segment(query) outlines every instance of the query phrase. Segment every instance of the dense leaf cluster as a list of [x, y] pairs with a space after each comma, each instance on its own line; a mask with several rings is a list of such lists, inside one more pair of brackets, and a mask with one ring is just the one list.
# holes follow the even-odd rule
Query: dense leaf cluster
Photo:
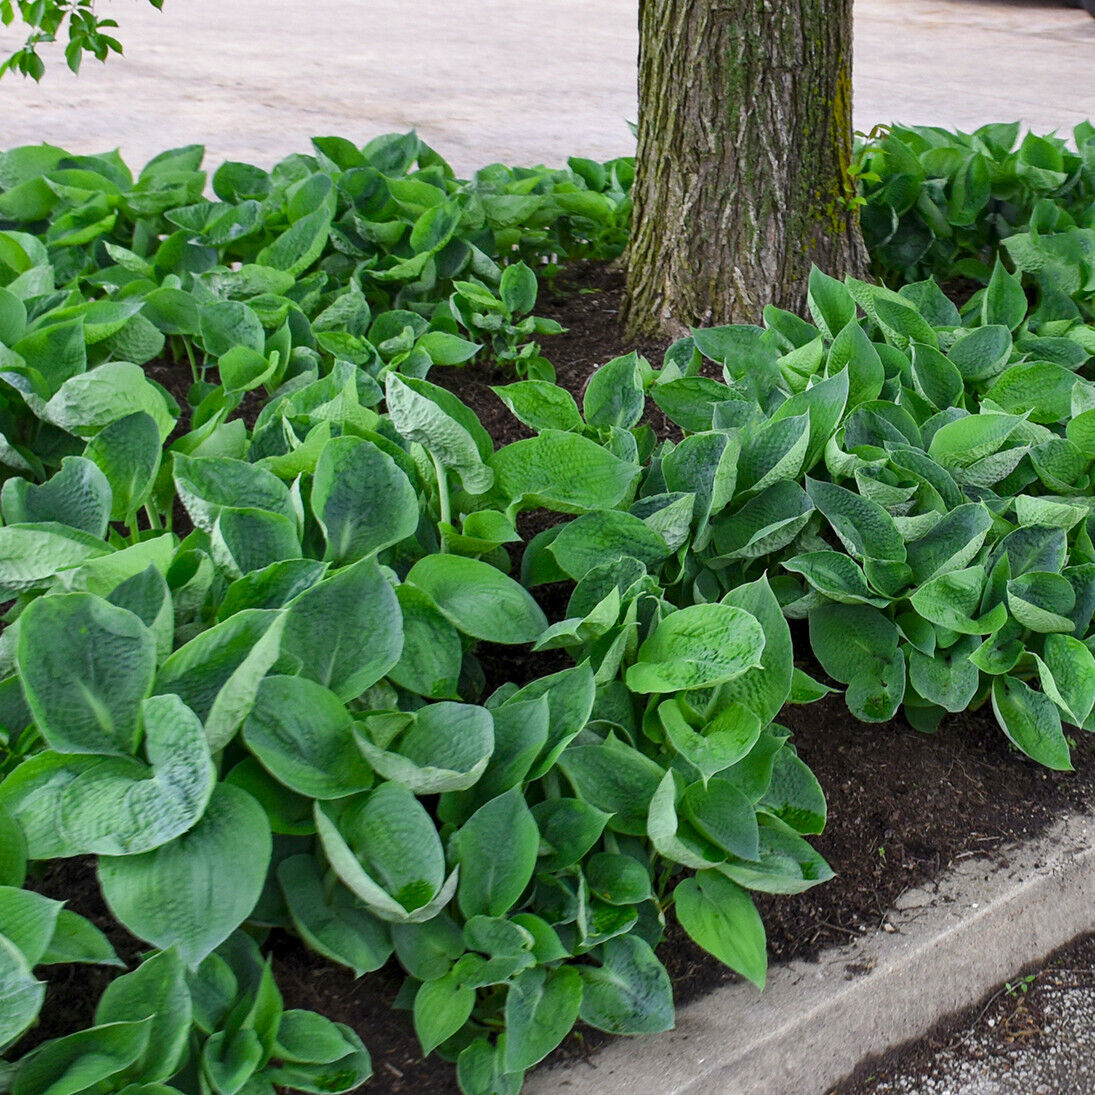
[[[466, 1095], [512, 1092], [579, 1020], [616, 1034], [661, 1031], [674, 1022], [670, 981], [655, 953], [670, 911], [699, 945], [760, 986], [766, 975], [765, 933], [749, 892], [797, 893], [832, 876], [807, 839], [825, 826], [825, 797], [777, 720], [782, 708], [832, 691], [795, 667], [789, 620], [806, 619], [815, 657], [859, 718], [934, 727], [945, 713], [989, 702], [1014, 745], [1051, 768], [1070, 766], [1067, 727], [1090, 726], [1095, 705], [1094, 385], [1084, 286], [1035, 270], [1025, 285], [1001, 260], [960, 312], [930, 278], [893, 289], [811, 275], [808, 320], [770, 307], [761, 326], [710, 327], [674, 344], [657, 366], [632, 353], [599, 367], [579, 401], [555, 384], [533, 338], [553, 328], [530, 317], [541, 275], [566, 257], [614, 254], [626, 232], [629, 164], [572, 161], [568, 171], [486, 169], [466, 184], [412, 134], [355, 145], [327, 137], [268, 172], [237, 163], [217, 169], [207, 201], [199, 148], [164, 153], [134, 178], [116, 156], [76, 157], [46, 146], [0, 154], [0, 597], [11, 602], [0, 641], [0, 1046], [12, 1049], [0, 1088], [41, 1095], [64, 1075], [67, 1091], [348, 1091], [370, 1074], [368, 1054], [352, 1030], [284, 1007], [259, 945], [277, 927], [360, 975], [397, 960], [422, 1048], [453, 1060]], [[34, 968], [53, 962], [118, 962], [93, 925], [22, 886], [36, 863], [93, 856], [111, 914], [152, 951], [142, 965], [112, 982], [90, 1028], [18, 1056], [45, 994]], [[484, 347], [521, 378], [494, 390], [533, 436], [498, 448], [468, 407], [426, 374], [466, 362]], [[549, 652], [561, 667], [526, 684], [498, 679], [483, 643]], [[173, 357], [194, 369], [187, 400], [173, 398], [145, 367]], [[563, 618], [549, 621], [530, 590], [560, 581], [570, 590]], [[517, 556], [519, 515], [534, 509], [560, 515]], [[680, 430], [677, 442], [658, 438], [644, 420], [648, 399]]]

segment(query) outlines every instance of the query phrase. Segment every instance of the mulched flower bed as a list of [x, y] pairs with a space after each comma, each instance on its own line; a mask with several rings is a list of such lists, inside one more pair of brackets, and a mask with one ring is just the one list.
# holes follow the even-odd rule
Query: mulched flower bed
[[[795, 745], [824, 788], [830, 806], [827, 832], [811, 841], [837, 871], [837, 878], [800, 896], [758, 897], [773, 962], [815, 957], [823, 948], [875, 927], [900, 893], [933, 877], [957, 859], [993, 852], [1007, 843], [1046, 830], [1064, 811], [1095, 804], [1095, 748], [1084, 738], [1074, 752], [1077, 774], [1054, 773], [1024, 758], [1009, 746], [989, 710], [950, 717], [935, 736], [919, 734], [900, 719], [884, 725], [866, 725], [851, 718], [838, 694], [811, 706], [788, 708], [781, 719], [793, 732]], [[403, 976], [395, 963], [360, 979], [304, 950], [295, 939], [279, 936], [272, 940], [277, 980], [288, 1007], [313, 1009], [357, 1029], [373, 1056], [375, 1074], [366, 1089], [379, 1095], [447, 1095], [458, 1092], [452, 1067], [435, 1056], [424, 1062], [407, 1012], [392, 1008]], [[617, 321], [623, 278], [615, 267], [582, 265], [559, 277], [554, 292], [544, 287], [535, 312], [558, 319], [569, 331], [549, 341], [544, 350], [557, 369], [558, 382], [579, 397], [592, 368], [635, 347], [658, 364], [667, 343], [627, 344]], [[24, 1040], [23, 1047], [86, 1025], [109, 974], [99, 969], [53, 966], [43, 1023]], [[52, 865], [32, 884], [107, 928], [122, 957], [133, 958], [142, 947], [107, 915], [90, 865], [71, 861]], [[474, 409], [499, 445], [528, 435], [489, 388], [514, 379], [483, 366], [432, 374]], [[685, 938], [674, 923], [660, 952], [674, 982], [678, 1002], [687, 1001], [735, 978], [732, 973]], [[483, 658], [490, 674], [519, 681], [558, 668], [559, 652], [522, 657], [509, 646]], [[579, 1027], [552, 1060], [588, 1055], [607, 1036]], [[190, 384], [186, 365], [154, 365], [155, 378], [181, 398]], [[536, 592], [550, 618], [559, 619], [567, 598], [564, 588], [544, 587]], [[555, 515], [530, 514], [520, 530], [528, 537]], [[662, 435], [670, 434], [654, 408], [649, 422]], [[809, 650], [804, 635], [796, 634], [796, 649]], [[803, 667], [821, 677], [819, 668], [804, 660]]]

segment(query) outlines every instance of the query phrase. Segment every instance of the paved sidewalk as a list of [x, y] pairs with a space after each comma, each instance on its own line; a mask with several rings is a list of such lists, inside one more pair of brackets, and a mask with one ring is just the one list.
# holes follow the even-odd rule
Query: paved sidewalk
[[[101, 7], [119, 20], [128, 55], [102, 66], [91, 60], [77, 79], [57, 60], [40, 86], [9, 77], [0, 82], [0, 148], [46, 140], [83, 152], [120, 145], [125, 156], [138, 164], [167, 146], [205, 142], [211, 162], [234, 158], [269, 164], [288, 152], [307, 149], [311, 134], [340, 134], [362, 141], [378, 133], [415, 126], [464, 173], [490, 161], [560, 163], [571, 153], [604, 158], [634, 149], [626, 121], [635, 117], [636, 0], [450, 0], [446, 3], [409, 5], [401, 0], [167, 0], [162, 14], [140, 0], [108, 0]], [[855, 120], [859, 128], [890, 120], [972, 128], [983, 122], [1019, 119], [1042, 131], [1095, 116], [1095, 20], [1054, 0], [858, 0], [856, 7]], [[0, 46], [13, 44], [13, 28], [0, 30]]]

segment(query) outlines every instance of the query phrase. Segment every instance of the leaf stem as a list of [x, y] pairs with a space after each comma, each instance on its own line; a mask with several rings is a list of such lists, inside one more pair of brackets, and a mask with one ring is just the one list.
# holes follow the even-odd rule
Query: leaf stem
[[[451, 505], [446, 470], [433, 452], [429, 453], [434, 464], [437, 479], [439, 504], [439, 523], [444, 524], [451, 524]], [[446, 553], [446, 545], [443, 535], [440, 539], [439, 553]]]

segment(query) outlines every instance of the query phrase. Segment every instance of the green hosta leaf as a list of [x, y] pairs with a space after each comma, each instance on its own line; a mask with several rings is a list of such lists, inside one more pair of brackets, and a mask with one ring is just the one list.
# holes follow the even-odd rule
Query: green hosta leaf
[[719, 553], [727, 560], [738, 558], [753, 558], [773, 554], [791, 542], [805, 526], [813, 511], [813, 503], [798, 484], [784, 480], [772, 484], [760, 494], [752, 498], [733, 514], [720, 517], [714, 526], [714, 543]]
[[948, 353], [949, 359], [957, 368], [966, 381], [980, 381], [990, 379], [1005, 369], [1012, 350], [1012, 339], [1008, 327], [1000, 325], [988, 325], [969, 331], [957, 339]]
[[763, 816], [759, 819], [759, 852], [756, 862], [729, 862], [718, 868], [722, 873], [745, 888], [767, 893], [786, 894], [799, 893], [833, 877], [833, 872], [823, 858], [800, 836], [778, 819]]
[[211, 749], [215, 751], [227, 744], [250, 711], [261, 681], [277, 661], [286, 621], [285, 614], [273, 610], [243, 609], [217, 625], [201, 633], [176, 651], [164, 662], [156, 681], [156, 691], [175, 693], [204, 721], [206, 736]]
[[2, 802], [2, 795], [0, 795], [0, 886], [22, 887], [26, 878], [28, 853], [26, 837], [22, 828]]
[[847, 685], [865, 665], [878, 660], [888, 663], [897, 649], [898, 633], [892, 622], [878, 609], [864, 605], [824, 604], [809, 614], [810, 643], [826, 674]]
[[118, 977], [107, 986], [96, 1007], [95, 1020], [96, 1025], [151, 1020], [149, 1046], [141, 1058], [136, 1071], [143, 1083], [166, 1082], [177, 1070], [187, 1049], [192, 1017], [192, 1004], [183, 964], [177, 952], [171, 949], [154, 955], [132, 972]]
[[1025, 420], [1019, 416], [996, 413], [981, 413], [959, 418], [942, 426], [933, 436], [928, 451], [931, 457], [945, 466], [967, 467], [999, 451]]
[[1064, 735], [1058, 710], [1049, 696], [1036, 692], [1021, 680], [1011, 676], [996, 676], [992, 681], [992, 704], [999, 723], [1010, 741], [1025, 754], [1048, 768], [1064, 771], [1072, 771], [1069, 747]]
[[29, 970], [40, 963], [47, 950], [55, 930], [62, 904], [32, 891], [11, 887], [0, 887], [0, 937], [13, 944], [25, 959]]
[[627, 686], [639, 693], [666, 692], [714, 686], [732, 680], [747, 670], [762, 665], [760, 660], [765, 642], [764, 631], [755, 618], [745, 610], [726, 604], [707, 604], [688, 607], [669, 614], [639, 648], [637, 663], [627, 670]]
[[174, 478], [179, 497], [197, 528], [212, 534], [218, 514], [226, 508], [264, 511], [294, 520], [295, 516], [288, 489], [282, 481], [265, 469], [244, 461], [219, 457], [189, 457], [176, 453], [174, 457]]
[[20, 619], [18, 659], [24, 692], [40, 732], [50, 746], [63, 752], [125, 754], [134, 752], [140, 736], [139, 713], [141, 702], [149, 692], [155, 671], [156, 651], [153, 635], [135, 615], [90, 594], [77, 593], [40, 599], [31, 604]]
[[982, 503], [969, 503], [951, 510], [923, 536], [907, 544], [907, 558], [917, 582], [925, 582], [941, 574], [963, 568], [977, 555], [992, 525], [992, 517]]
[[125, 964], [117, 956], [106, 936], [88, 920], [66, 909], [61, 909], [47, 948], [41, 959], [42, 964], [77, 963], [115, 966], [124, 968]]
[[988, 635], [999, 629], [1007, 621], [1007, 609], [1000, 603], [977, 619], [973, 615], [980, 604], [986, 580], [985, 569], [979, 565], [939, 575], [916, 590], [910, 598], [914, 608], [921, 616], [943, 628], [963, 634]]
[[445, 879], [445, 859], [437, 831], [428, 814], [408, 790], [395, 783], [385, 783], [370, 792], [334, 803], [315, 803], [316, 828], [329, 863], [344, 883], [373, 914], [386, 921], [398, 923], [418, 923], [434, 918], [449, 901], [456, 889], [458, 870]]
[[535, 641], [547, 625], [546, 617], [527, 590], [499, 570], [479, 560], [448, 555], [430, 555], [419, 560], [407, 575], [407, 582], [428, 595], [444, 616], [465, 634], [494, 642], [515, 644]]
[[388, 676], [393, 683], [425, 697], [437, 699], [458, 697], [458, 683], [463, 657], [463, 649], [459, 633], [437, 607], [429, 596], [413, 585], [403, 584], [396, 591], [403, 620], [404, 642], [399, 662], [389, 671]]
[[662, 472], [670, 491], [693, 494], [695, 498], [694, 509], [697, 520], [696, 546], [704, 547], [708, 538], [706, 528], [708, 519], [724, 509], [733, 495], [737, 479], [740, 445], [737, 438], [731, 434], [719, 431], [712, 431], [689, 436], [662, 458]]
[[251, 711], [242, 728], [243, 740], [267, 770], [286, 786], [300, 794], [316, 799], [341, 798], [369, 788], [373, 782], [372, 773], [355, 745], [351, 716], [341, 701], [328, 689], [302, 677], [273, 676], [262, 679]]
[[213, 791], [215, 772], [200, 721], [176, 696], [155, 696], [144, 701], [141, 708], [150, 768], [130, 758], [75, 756], [45, 751], [28, 759], [5, 781], [0, 797], [25, 830], [30, 851], [38, 859], [90, 854], [127, 855], [145, 852], [164, 844], [190, 829], [202, 815]]
[[498, 1040], [498, 1045], [494, 1046], [485, 1038], [478, 1038], [463, 1049], [457, 1059], [457, 1074], [461, 1091], [481, 1095], [519, 1095], [524, 1079], [524, 1073], [510, 1073], [505, 1070], [503, 1059], [505, 1048], [506, 1034], [501, 1034]]
[[20, 1062], [19, 1070], [12, 1089], [13, 1095], [42, 1095], [47, 1092], [79, 1092], [118, 1089], [124, 1086], [124, 1075], [147, 1052], [152, 1031], [152, 1019], [114, 1023], [89, 1028], [70, 1035], [45, 1042]]
[[583, 400], [583, 408], [586, 421], [591, 426], [618, 426], [626, 429], [635, 425], [642, 416], [645, 400], [637, 355], [634, 351], [627, 355], [613, 360], [595, 370], [588, 381]]
[[782, 821], [800, 834], [820, 834], [824, 829], [827, 816], [827, 806], [821, 786], [806, 764], [790, 748], [783, 748], [775, 755], [771, 780], [759, 804], [759, 808]]
[[1011, 330], [1017, 328], [1026, 316], [1028, 309], [1027, 298], [1019, 279], [1007, 271], [1002, 261], [998, 257], [988, 287], [982, 300], [982, 324], [999, 324]]
[[[516, 692], [505, 701], [503, 707], [515, 707], [519, 710], [530, 701], [546, 697], [548, 704], [548, 736], [544, 751], [531, 771], [531, 778], [540, 778], [550, 769], [561, 752], [586, 725], [593, 709], [596, 685], [594, 675], [587, 661], [579, 665], [535, 680]], [[526, 715], [534, 724], [537, 718]], [[498, 717], [496, 715], [496, 737]]]
[[527, 380], [491, 389], [520, 421], [537, 431], [547, 429], [566, 431], [581, 429], [583, 422], [573, 397], [564, 389], [549, 381]]
[[877, 399], [881, 393], [885, 380], [885, 370], [878, 352], [857, 320], [853, 319], [836, 334], [829, 351], [827, 369], [830, 376], [846, 368], [849, 378], [849, 389], [847, 405], [850, 409]]
[[672, 989], [667, 972], [646, 942], [634, 935], [627, 935], [607, 941], [600, 950], [601, 967], [580, 966], [578, 970], [584, 984], [579, 1016], [590, 1026], [616, 1034], [646, 1034], [671, 1029], [674, 1024]]
[[679, 883], [674, 891], [675, 912], [681, 925], [692, 939], [711, 954], [762, 989], [765, 985], [767, 966], [766, 937], [764, 926], [752, 900], [745, 890], [715, 871], [706, 870]]
[[288, 607], [277, 668], [280, 672], [304, 676], [332, 690], [343, 703], [358, 696], [398, 664], [403, 644], [402, 621], [397, 596], [373, 558], [366, 559], [344, 568], [298, 596]]
[[812, 502], [825, 516], [848, 551], [857, 559], [903, 562], [907, 556], [904, 542], [892, 518], [878, 503], [837, 485], [806, 478], [806, 490]]
[[814, 384], [802, 392], [792, 396], [779, 406], [771, 416], [774, 421], [799, 416], [808, 412], [810, 424], [810, 442], [801, 469], [808, 472], [817, 463], [843, 416], [848, 403], [850, 380], [847, 370], [842, 372]]
[[470, 1018], [476, 997], [475, 988], [462, 980], [463, 967], [458, 963], [454, 968], [440, 978], [422, 983], [416, 994], [414, 1004], [414, 1027], [425, 1056], [459, 1031]]
[[611, 815], [578, 799], [561, 797], [549, 799], [531, 808], [540, 833], [541, 842], [549, 850], [543, 864], [553, 869], [571, 866], [583, 858], [600, 838]]
[[830, 600], [845, 604], [865, 604], [884, 609], [889, 603], [888, 599], [874, 596], [860, 567], [848, 556], [838, 552], [826, 550], [806, 553], [785, 561], [783, 565], [786, 570], [803, 575], [813, 588]]
[[34, 1022], [45, 998], [46, 985], [33, 977], [30, 966], [22, 952], [8, 939], [0, 933], [0, 1048], [5, 1048], [13, 1042]]
[[1075, 625], [1068, 617], [1075, 605], [1075, 591], [1067, 579], [1058, 573], [1031, 571], [1007, 582], [1007, 606], [1012, 616], [1023, 626], [1040, 633], [1060, 632], [1072, 633]]
[[0, 527], [0, 596], [10, 599], [24, 592], [46, 588], [54, 582], [59, 572], [108, 554], [109, 547], [100, 539], [53, 522], [40, 524]]
[[570, 745], [560, 756], [557, 763], [578, 794], [586, 803], [612, 815], [609, 825], [615, 831], [633, 835], [645, 835], [648, 805], [665, 772], [658, 764], [635, 749], [613, 738], [609, 739], [598, 745]]
[[495, 475], [484, 462], [484, 454], [477, 439], [464, 423], [451, 415], [432, 397], [432, 386], [424, 386], [422, 382], [405, 380], [392, 371], [386, 377], [385, 397], [392, 423], [400, 434], [409, 440], [421, 443], [443, 467], [457, 472], [465, 489], [473, 494], [484, 493], [492, 484]]
[[731, 703], [723, 707], [714, 718], [699, 730], [689, 725], [676, 698], [659, 703], [658, 713], [667, 737], [674, 748], [700, 772], [704, 779], [728, 768], [747, 754], [756, 742], [763, 727], [762, 718], [741, 703]]
[[637, 464], [620, 459], [598, 444], [575, 433], [545, 429], [538, 437], [512, 443], [498, 450], [488, 461], [495, 474], [495, 492], [505, 500], [510, 513], [525, 509], [541, 507], [564, 513], [577, 513], [614, 508], [623, 500], [639, 471]]
[[352, 1029], [344, 1024], [336, 1024], [313, 1012], [291, 1010], [284, 1012], [279, 1025], [274, 1057], [282, 1063], [278, 1066], [268, 1065], [264, 1076], [280, 1088], [326, 1095], [353, 1091], [370, 1078], [372, 1071], [371, 1058], [362, 1041]]
[[217, 515], [211, 534], [211, 554], [215, 563], [233, 579], [278, 562], [301, 557], [301, 545], [296, 521], [285, 516], [260, 510], [225, 507]]
[[1095, 705], [1095, 657], [1086, 645], [1074, 637], [1062, 634], [1052, 634], [1047, 636], [1041, 658], [1036, 658], [1043, 691], [1055, 702], [1069, 722], [1076, 726], [1083, 726]]
[[311, 497], [312, 508], [327, 540], [327, 559], [342, 563], [355, 561], [405, 539], [416, 531], [419, 518], [418, 500], [411, 483], [391, 458], [370, 442], [350, 437], [339, 437], [327, 442], [316, 465]]
[[46, 483], [39, 486], [18, 478], [7, 479], [0, 497], [0, 506], [5, 524], [54, 521], [80, 530], [98, 538], [105, 537], [112, 506], [111, 488], [105, 476], [93, 462], [82, 457], [68, 457], [63, 460], [61, 469]]
[[504, 1061], [507, 1071], [518, 1072], [537, 1064], [561, 1043], [577, 1020], [583, 994], [583, 984], [579, 971], [571, 967], [563, 966], [555, 969], [535, 968], [522, 971], [509, 986], [505, 1008], [506, 1038]]
[[99, 875], [104, 897], [114, 916], [136, 936], [162, 949], [175, 946], [184, 962], [192, 969], [248, 917], [261, 894], [272, 849], [269, 823], [262, 808], [245, 792], [228, 784], [217, 785], [204, 815], [193, 829], [170, 843], [141, 855], [101, 859]]
[[494, 747], [494, 726], [491, 713], [484, 708], [472, 705], [446, 702], [426, 706], [413, 713], [411, 725], [400, 736], [397, 743], [380, 749], [358, 731], [354, 731], [358, 746], [374, 769], [384, 778], [397, 781], [418, 795], [464, 790], [474, 785], [485, 770]]
[[386, 925], [364, 909], [345, 887], [337, 885], [329, 895], [326, 891], [316, 858], [311, 854], [288, 857], [277, 866], [277, 877], [296, 932], [310, 949], [353, 970], [356, 976], [381, 968], [393, 952]]
[[564, 572], [577, 581], [595, 566], [607, 563], [616, 563], [626, 557], [636, 558], [652, 569], [670, 554], [670, 549], [662, 536], [639, 518], [618, 510], [606, 510], [583, 515], [565, 525], [548, 549], [555, 556]]
[[126, 362], [108, 362], [90, 371], [70, 378], [48, 402], [42, 412], [42, 418], [81, 438], [89, 439], [115, 421], [134, 413], [146, 413], [155, 421], [163, 443], [175, 425], [176, 415], [172, 413], [162, 392], [147, 379], [142, 367]]
[[475, 915], [501, 916], [512, 908], [531, 879], [539, 845], [539, 830], [519, 788], [513, 788], [479, 808], [453, 838], [453, 847], [459, 863], [461, 875], [457, 897], [461, 912], [467, 917]]
[[904, 657], [899, 651], [893, 653], [888, 659], [879, 657], [866, 662], [857, 670], [848, 683], [845, 699], [851, 713], [864, 722], [887, 722], [893, 718], [905, 695], [906, 669]]
[[259, 252], [256, 260], [259, 264], [272, 267], [298, 277], [320, 257], [328, 240], [331, 224], [331, 215], [327, 209], [319, 208], [299, 219], [269, 245]]
[[937, 650], [933, 657], [916, 650], [910, 651], [908, 666], [910, 683], [924, 699], [951, 712], [965, 711], [976, 694], [980, 683], [978, 667], [969, 659], [979, 645], [976, 636], [966, 636], [946, 650]]
[[816, 267], [812, 265], [809, 277], [807, 303], [814, 322], [828, 341], [833, 340], [839, 332], [856, 318], [856, 304], [847, 288], [842, 282], [828, 276]]
[[777, 482], [797, 479], [806, 456], [810, 433], [809, 414], [770, 420], [748, 436], [741, 453], [737, 474], [741, 489], [758, 492]]
[[[671, 770], [665, 773], [650, 799], [647, 821], [646, 832], [655, 850], [668, 861], [693, 869], [713, 867], [724, 861], [726, 854], [716, 846], [705, 842], [685, 818], [679, 817], [678, 806], [684, 781], [680, 775]], [[746, 799], [753, 828], [753, 841], [752, 854], [756, 854], [756, 819], [751, 806]]]

